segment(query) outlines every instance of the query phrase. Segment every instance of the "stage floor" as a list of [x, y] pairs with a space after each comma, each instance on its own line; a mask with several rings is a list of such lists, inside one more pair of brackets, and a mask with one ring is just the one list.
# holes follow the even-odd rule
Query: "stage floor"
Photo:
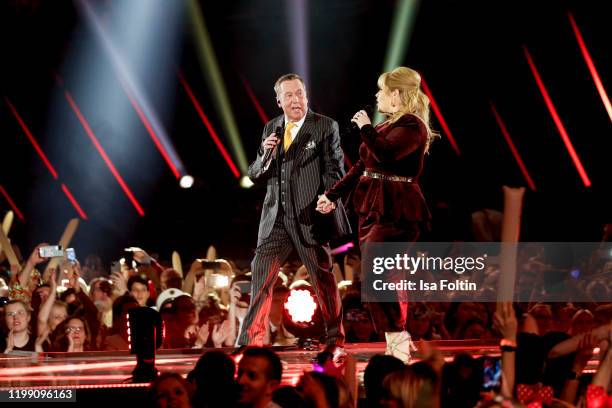
[[[50, 388], [71, 388], [75, 389], [98, 388], [145, 387], [146, 383], [132, 384], [130, 380], [131, 373], [136, 364], [135, 357], [127, 352], [87, 352], [83, 353], [24, 353], [18, 356], [0, 355], [0, 390], [14, 389], [23, 387]], [[186, 376], [193, 368], [203, 350], [159, 350], [156, 361], [156, 366], [160, 372], [176, 372]], [[434, 341], [429, 343], [440, 351], [445, 359], [452, 360], [456, 354], [464, 352], [477, 357], [483, 355], [499, 355], [499, 351], [496, 343], [476, 341]], [[311, 370], [311, 360], [318, 351], [286, 350], [279, 352], [283, 365], [283, 384], [295, 385], [303, 372]], [[356, 361], [356, 373], [358, 384], [362, 384], [363, 372], [370, 357], [376, 354], [384, 354], [386, 347], [385, 343], [357, 343], [346, 345], [346, 350]], [[418, 351], [414, 356], [417, 361], [419, 357]], [[233, 350], [228, 348], [223, 350], [229, 353]]]

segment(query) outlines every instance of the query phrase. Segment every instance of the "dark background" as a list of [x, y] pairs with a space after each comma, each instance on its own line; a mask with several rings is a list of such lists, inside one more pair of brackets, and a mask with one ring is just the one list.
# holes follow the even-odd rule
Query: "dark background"
[[[525, 195], [521, 239], [525, 241], [599, 241], [604, 223], [611, 221], [608, 193], [612, 183], [609, 161], [612, 144], [612, 125], [582, 57], [567, 16], [568, 10], [574, 15], [603, 82], [610, 91], [609, 15], [604, 1], [477, 1], [423, 0], [404, 63], [423, 74], [462, 152], [458, 158], [444, 135], [432, 145], [421, 183], [435, 218], [429, 240], [470, 240], [469, 213], [480, 208], [502, 208], [501, 185], [522, 186], [526, 183], [492, 115], [489, 103], [494, 101], [538, 189]], [[147, 216], [140, 218], [100, 159], [92, 155], [93, 147], [65, 100], [53, 74], [59, 72], [70, 89], [71, 53], [91, 36], [73, 2], [64, 0], [48, 1], [4, 0], [0, 10], [0, 95], [9, 97], [89, 217], [79, 228], [73, 242], [79, 257], [98, 252], [107, 263], [125, 246], [138, 245], [168, 260], [172, 250], [179, 250], [185, 261], [203, 254], [210, 243], [217, 247], [219, 256], [248, 263], [254, 249], [263, 189], [242, 190], [218, 152], [175, 75], [171, 81], [174, 97], [163, 106], [155, 105], [177, 151], [196, 183], [190, 191], [181, 189], [144, 130], [130, 138], [141, 142], [120, 144], [125, 135], [113, 134], [113, 125], [96, 117], [95, 109], [84, 110], [102, 144], [109, 139], [109, 155], [144, 208]], [[307, 0], [309, 12], [310, 69], [308, 89], [311, 108], [339, 120], [344, 150], [352, 162], [356, 159], [359, 138], [348, 128], [348, 120], [363, 104], [374, 104], [376, 81], [381, 72], [396, 1], [385, 0]], [[263, 124], [246, 93], [241, 77], [247, 80], [269, 117], [279, 114], [272, 87], [277, 77], [292, 70], [289, 51], [289, 30], [282, 0], [200, 2], [249, 162], [254, 159]], [[69, 218], [78, 216], [24, 135], [4, 100], [0, 104], [0, 181], [24, 214], [25, 221], [15, 220], [10, 236], [28, 254], [37, 242], [56, 242]], [[188, 24], [183, 25], [176, 61], [223, 141], [229, 144], [212, 103]], [[522, 46], [527, 45], [593, 185], [585, 189], [549, 114], [526, 61]], [[104, 80], [121, 92], [110, 65], [101, 64], [89, 81]], [[143, 83], [146, 93], [156, 94], [156, 83]], [[114, 8], [116, 1], [92, 2], [102, 8]], [[0, 214], [11, 208], [0, 196]], [[59, 130], [49, 131], [55, 120], [63, 123]], [[432, 113], [434, 129], [442, 130]]]

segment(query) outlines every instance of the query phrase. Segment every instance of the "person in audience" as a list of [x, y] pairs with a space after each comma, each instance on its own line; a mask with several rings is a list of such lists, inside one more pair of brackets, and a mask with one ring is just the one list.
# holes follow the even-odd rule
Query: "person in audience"
[[278, 404], [274, 403], [272, 399], [273, 392], [279, 387], [282, 376], [282, 366], [281, 361], [277, 354], [268, 349], [257, 347], [247, 348], [243, 354], [238, 366], [237, 382], [239, 387], [238, 399], [238, 403], [245, 407], [264, 408], [279, 408]]
[[93, 278], [90, 284], [90, 297], [99, 312], [98, 317], [99, 321], [105, 328], [112, 328], [112, 313], [113, 293], [112, 282], [108, 279], [104, 277]]
[[151, 384], [148, 391], [148, 406], [159, 408], [191, 408], [190, 400], [192, 392], [190, 384], [186, 382], [180, 374], [170, 372], [166, 372], [157, 377]]
[[59, 334], [56, 339], [53, 346], [53, 351], [78, 352], [88, 351], [92, 349], [90, 345], [91, 339], [87, 321], [80, 317], [70, 317], [63, 322], [58, 326]]
[[443, 319], [443, 313], [438, 313], [433, 309], [429, 307], [423, 301], [410, 306], [408, 316], [408, 322], [407, 324], [408, 330], [413, 340], [432, 340], [449, 339], [449, 336], [444, 326]]
[[133, 296], [127, 294], [117, 298], [113, 303], [113, 325], [109, 336], [104, 339], [102, 349], [105, 350], [129, 350], [129, 346], [127, 329], [128, 315], [131, 309], [139, 307], [139, 304]]
[[298, 391], [295, 387], [291, 386], [282, 386], [273, 391], [273, 402], [284, 408], [286, 407], [295, 408], [310, 408], [302, 395]]
[[383, 381], [383, 391], [382, 406], [386, 408], [435, 408], [439, 407], [438, 377], [435, 371], [431, 366], [424, 362], [418, 362], [387, 375]]
[[160, 287], [161, 291], [171, 288], [181, 289], [183, 285], [183, 280], [180, 274], [175, 270], [171, 268], [167, 268], [163, 270], [160, 276]]
[[139, 305], [143, 307], [148, 306], [152, 306], [152, 303], [149, 303], [150, 297], [149, 285], [147, 280], [143, 278], [139, 275], [136, 275], [129, 278], [127, 284], [127, 289], [132, 296], [136, 299]]
[[59, 324], [63, 322], [68, 316], [68, 306], [66, 303], [56, 299], [57, 287], [55, 274], [51, 274], [49, 284], [50, 290], [49, 295], [39, 309], [37, 320], [37, 331], [38, 335], [36, 340], [35, 347], [38, 352], [49, 350], [55, 339], [55, 331]]
[[[198, 340], [199, 329], [197, 325], [198, 321], [198, 317], [196, 313], [196, 306], [191, 296], [184, 294], [177, 297], [172, 301], [172, 305], [170, 311], [171, 317], [167, 322], [167, 326], [165, 344], [164, 348], [188, 348], [193, 346]], [[203, 344], [197, 344], [201, 347]]]
[[586, 309], [580, 309], [575, 313], [571, 319], [571, 323], [570, 334], [573, 335], [588, 332], [596, 327], [594, 318], [593, 314], [590, 310]]
[[303, 374], [296, 388], [306, 401], [306, 403], [315, 408], [340, 407], [340, 392], [338, 384], [335, 378], [330, 375], [320, 372], [312, 371]]
[[380, 403], [383, 396], [383, 381], [387, 375], [393, 372], [401, 370], [405, 367], [404, 363], [396, 357], [388, 355], [374, 355], [369, 361], [365, 369], [364, 374], [365, 402], [365, 408], [371, 408], [380, 407]]
[[188, 375], [188, 380], [195, 385], [195, 391], [192, 400], [193, 405], [197, 407], [208, 408], [218, 408], [234, 406], [236, 402], [237, 388], [234, 379], [236, 368], [234, 360], [226, 354], [220, 351], [208, 351], [201, 356], [194, 368]]
[[88, 254], [85, 258], [84, 264], [82, 268], [82, 276], [86, 281], [90, 282], [96, 278], [104, 276], [105, 274], [101, 259], [98, 255], [92, 254]]
[[8, 332], [6, 339], [6, 347], [3, 353], [9, 353], [13, 351], [35, 351], [35, 338], [30, 335], [30, 330], [29, 326], [31, 317], [31, 312], [28, 304], [20, 300], [10, 300], [5, 306], [5, 319]]
[[286, 329], [283, 321], [284, 305], [290, 292], [288, 288], [282, 285], [278, 285], [274, 287], [272, 297], [273, 295], [269, 316], [270, 322], [268, 335], [266, 344], [271, 344], [274, 346], [287, 346], [296, 344], [297, 338]]

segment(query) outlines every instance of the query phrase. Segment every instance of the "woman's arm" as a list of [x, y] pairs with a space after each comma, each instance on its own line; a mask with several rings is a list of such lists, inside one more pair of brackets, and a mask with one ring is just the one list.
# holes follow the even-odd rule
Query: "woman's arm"
[[515, 379], [515, 364], [517, 329], [518, 325], [512, 304], [512, 302], [504, 302], [498, 304], [498, 310], [494, 315], [495, 324], [502, 334], [503, 338], [500, 344], [502, 355], [501, 361], [502, 363], [502, 380], [501, 393], [503, 397], [512, 398]]
[[[549, 352], [548, 357], [550, 358], [554, 358], [569, 354], [577, 351], [586, 334], [582, 333], [574, 336], [558, 344]], [[594, 329], [592, 332], [596, 341], [599, 342], [609, 337], [609, 333], [612, 327], [612, 324], [607, 324]]]
[[395, 126], [383, 137], [379, 137], [379, 134], [372, 125], [366, 125], [361, 128], [361, 136], [362, 140], [377, 160], [382, 163], [395, 161], [400, 159], [415, 151], [426, 142], [427, 135], [415, 120], [415, 122], [404, 123], [400, 126]]
[[49, 295], [45, 301], [41, 306], [38, 314], [37, 321], [37, 333], [44, 333], [46, 328], [48, 330], [48, 322], [51, 310], [54, 303], [56, 299], [56, 290], [57, 286], [56, 281], [56, 274], [52, 273], [49, 280], [50, 287], [50, 291]]
[[331, 201], [334, 202], [338, 200], [339, 198], [344, 197], [351, 191], [355, 188], [365, 168], [363, 161], [360, 158], [351, 168], [347, 174], [340, 180], [335, 183], [332, 188], [325, 192], [325, 196]]

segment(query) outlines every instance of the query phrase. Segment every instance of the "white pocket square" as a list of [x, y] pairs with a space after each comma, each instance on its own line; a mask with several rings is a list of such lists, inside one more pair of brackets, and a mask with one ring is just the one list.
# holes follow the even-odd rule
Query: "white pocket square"
[[306, 144], [305, 149], [312, 149], [316, 147], [316, 143], [314, 141], [310, 141]]

